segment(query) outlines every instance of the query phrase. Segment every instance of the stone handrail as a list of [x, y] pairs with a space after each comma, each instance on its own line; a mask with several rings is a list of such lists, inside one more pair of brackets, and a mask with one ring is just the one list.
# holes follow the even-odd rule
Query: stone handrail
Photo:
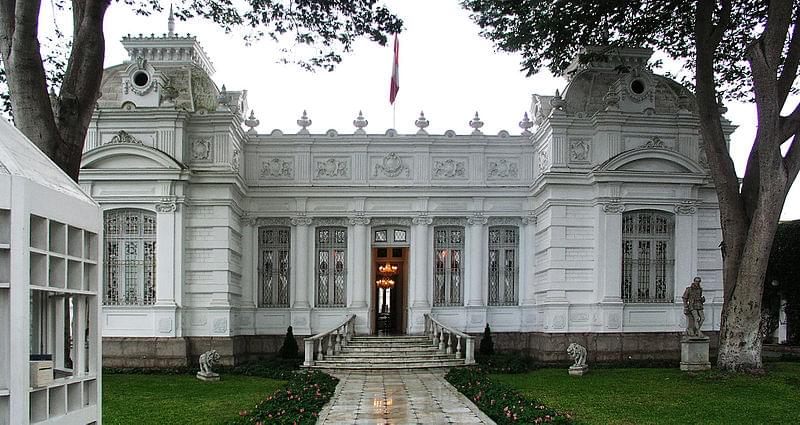
[[424, 314], [425, 324], [424, 334], [431, 339], [433, 346], [438, 347], [439, 350], [447, 354], [453, 354], [455, 349], [456, 358], [462, 358], [462, 340], [464, 341], [463, 356], [466, 365], [474, 364], [475, 360], [474, 356], [475, 338], [465, 333], [445, 325], [439, 322], [428, 314]]
[[314, 365], [315, 361], [323, 360], [327, 356], [332, 356], [341, 352], [342, 348], [346, 346], [349, 341], [355, 334], [355, 314], [350, 314], [342, 324], [332, 329], [304, 339], [304, 367], [309, 367]]

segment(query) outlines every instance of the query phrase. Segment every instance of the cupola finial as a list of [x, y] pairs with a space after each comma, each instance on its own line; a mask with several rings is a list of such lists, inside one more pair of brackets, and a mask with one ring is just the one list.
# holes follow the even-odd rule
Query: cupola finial
[[168, 34], [170, 37], [174, 36], [175, 24], [175, 22], [173, 12], [173, 8], [172, 4], [170, 4], [170, 8], [168, 20]]

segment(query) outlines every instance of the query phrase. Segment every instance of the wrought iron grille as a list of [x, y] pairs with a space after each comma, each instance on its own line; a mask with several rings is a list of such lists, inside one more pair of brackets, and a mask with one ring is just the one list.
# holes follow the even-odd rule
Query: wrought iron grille
[[105, 227], [104, 238], [105, 244], [104, 305], [150, 305], [156, 302], [156, 214], [148, 211], [133, 209], [119, 209], [105, 212]]
[[463, 306], [463, 275], [464, 227], [449, 227], [439, 226], [434, 229], [434, 306]]
[[259, 307], [289, 307], [290, 267], [290, 227], [259, 227], [259, 262], [260, 294]]
[[622, 297], [625, 302], [634, 303], [673, 303], [674, 269], [674, 220], [671, 214], [655, 211], [634, 211], [623, 214], [622, 233]]
[[316, 232], [316, 274], [317, 278], [316, 307], [344, 307], [346, 303], [346, 273], [347, 227], [317, 227]]
[[489, 296], [488, 305], [517, 305], [518, 257], [518, 228], [513, 226], [491, 226], [489, 230], [489, 244], [488, 248], [489, 258], [488, 266], [489, 288]]

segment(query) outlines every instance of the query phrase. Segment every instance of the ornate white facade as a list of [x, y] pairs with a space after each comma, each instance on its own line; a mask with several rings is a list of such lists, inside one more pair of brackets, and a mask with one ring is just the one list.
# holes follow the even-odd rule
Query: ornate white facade
[[246, 118], [247, 92], [218, 89], [211, 79], [213, 67], [194, 37], [124, 38], [131, 60], [106, 70], [99, 106], [88, 133], [80, 182], [106, 212], [108, 235], [109, 217], [137, 216], [154, 222], [153, 234], [134, 238], [144, 250], [147, 236], [155, 242], [149, 257], [109, 258], [109, 251], [135, 242], [122, 233], [117, 243], [106, 237], [105, 306], [102, 313], [105, 337], [228, 337], [283, 334], [290, 324], [297, 335], [309, 335], [337, 325], [349, 312], [357, 315], [357, 332], [374, 332], [380, 299], [374, 284], [380, 259], [393, 258], [402, 270], [391, 309], [398, 315], [395, 331], [421, 333], [425, 312], [466, 332], [481, 332], [488, 321], [494, 331], [525, 334], [677, 332], [685, 328], [680, 293], [696, 274], [702, 277], [707, 300], [707, 330], [718, 330], [722, 293], [719, 216], [714, 190], [704, 164], [693, 97], [685, 88], [646, 69], [650, 50], [622, 49], [606, 64], [574, 64], [569, 71], [570, 83], [562, 96], [534, 96], [531, 115], [520, 122], [521, 134], [484, 135], [478, 114], [469, 122], [470, 134], [429, 135], [424, 115], [417, 120], [417, 134], [368, 134], [368, 122], [360, 112], [351, 131], [309, 134], [310, 118], [303, 112], [297, 132], [258, 134], [256, 117]]

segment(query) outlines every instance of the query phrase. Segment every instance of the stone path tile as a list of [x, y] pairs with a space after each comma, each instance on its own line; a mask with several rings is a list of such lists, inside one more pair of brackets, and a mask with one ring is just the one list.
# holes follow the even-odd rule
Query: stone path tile
[[323, 409], [317, 423], [323, 425], [399, 425], [424, 424], [428, 425], [449, 424], [495, 424], [465, 397], [443, 379], [443, 372], [417, 371], [387, 371], [382, 373], [368, 372], [349, 372], [335, 373], [340, 382], [332, 399]]

